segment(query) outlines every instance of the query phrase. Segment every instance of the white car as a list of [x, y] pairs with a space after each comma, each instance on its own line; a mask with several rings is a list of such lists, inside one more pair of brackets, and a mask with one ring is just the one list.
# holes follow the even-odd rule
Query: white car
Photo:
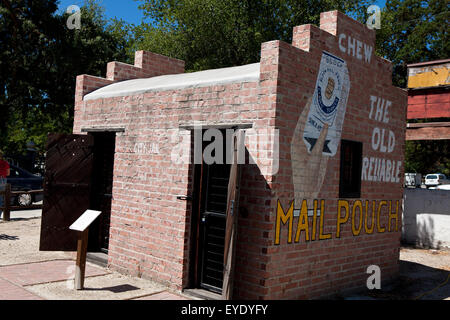
[[425, 178], [425, 184], [427, 188], [430, 187], [435, 187], [441, 185], [445, 185], [450, 184], [450, 181], [444, 174], [438, 173], [434, 174], [428, 174]]

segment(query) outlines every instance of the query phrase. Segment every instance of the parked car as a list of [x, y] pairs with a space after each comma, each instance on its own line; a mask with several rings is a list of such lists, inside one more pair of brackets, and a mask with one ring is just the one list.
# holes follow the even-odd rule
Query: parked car
[[405, 173], [405, 187], [407, 187], [420, 188], [422, 183], [422, 174], [418, 173]]
[[[33, 174], [25, 170], [14, 165], [10, 165], [10, 175], [7, 179], [7, 183], [11, 185], [11, 191], [26, 191], [41, 190], [43, 187], [43, 178], [39, 176]], [[30, 194], [26, 193], [12, 198], [12, 202], [20, 206], [28, 206], [35, 202], [43, 201], [43, 194]]]
[[428, 174], [425, 178], [425, 184], [427, 188], [431, 187], [435, 187], [441, 185], [445, 185], [450, 184], [450, 180], [443, 174], [439, 173], [434, 173], [436, 174]]

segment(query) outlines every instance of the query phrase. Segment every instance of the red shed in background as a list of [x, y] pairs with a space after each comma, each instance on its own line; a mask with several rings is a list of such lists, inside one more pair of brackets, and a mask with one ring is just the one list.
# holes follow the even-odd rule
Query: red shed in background
[[450, 139], [450, 121], [442, 121], [442, 117], [450, 119], [450, 95], [449, 91], [450, 85], [450, 59], [420, 63], [408, 65], [408, 120], [421, 119], [434, 119], [439, 121], [423, 123], [408, 123], [407, 140], [441, 140]]

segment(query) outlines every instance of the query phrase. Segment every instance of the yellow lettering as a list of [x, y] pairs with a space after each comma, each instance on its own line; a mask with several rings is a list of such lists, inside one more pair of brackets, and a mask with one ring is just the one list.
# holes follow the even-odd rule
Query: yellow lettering
[[324, 240], [331, 239], [332, 236], [331, 233], [327, 234], [323, 234], [324, 224], [325, 206], [325, 201], [323, 200], [321, 200], [321, 210], [320, 208], [321, 213], [320, 217], [319, 234], [319, 240]]
[[[363, 223], [363, 212], [362, 203], [360, 200], [356, 200], [358, 201], [355, 201], [352, 212], [352, 228], [353, 236], [358, 236], [360, 233], [362, 229]], [[359, 208], [359, 225], [357, 230], [355, 227], [355, 221], [356, 209]]]
[[309, 241], [309, 235], [308, 216], [308, 212], [307, 201], [303, 200], [300, 216], [298, 222], [296, 235], [295, 242], [298, 243], [300, 238], [301, 231], [305, 231], [305, 241]]
[[392, 219], [395, 219], [395, 231], [398, 231], [399, 213], [399, 201], [396, 202], [396, 209], [395, 213], [392, 213], [392, 201], [390, 201], [389, 206], [389, 217], [388, 226], [389, 232], [392, 232], [391, 227], [391, 223]]
[[[336, 237], [339, 238], [340, 238], [341, 226], [341, 224], [345, 223], [348, 221], [349, 215], [349, 205], [348, 201], [344, 200], [339, 200], [338, 203], [338, 211], [337, 226]], [[342, 219], [341, 214], [341, 209], [344, 208], [345, 208], [345, 215]]]
[[365, 228], [366, 234], [372, 234], [374, 230], [375, 224], [375, 201], [372, 202], [372, 219], [371, 226], [369, 229], [368, 224], [368, 211], [369, 201], [366, 201], [365, 216]]
[[284, 226], [289, 220], [288, 242], [288, 243], [292, 243], [292, 237], [293, 219], [294, 201], [292, 202], [290, 207], [286, 215], [283, 209], [279, 200], [278, 201], [277, 211], [276, 228], [275, 245], [279, 245], [280, 243], [280, 234], [281, 224], [282, 222]]
[[387, 206], [387, 201], [381, 201], [378, 207], [377, 214], [377, 228], [379, 233], [383, 233], [385, 232], [385, 228], [383, 227], [381, 227], [380, 218], [381, 210], [383, 206]]
[[313, 222], [312, 239], [312, 241], [315, 241], [316, 239], [316, 231], [317, 225], [316, 227], [317, 221], [317, 214], [318, 200], [314, 200], [314, 205]]

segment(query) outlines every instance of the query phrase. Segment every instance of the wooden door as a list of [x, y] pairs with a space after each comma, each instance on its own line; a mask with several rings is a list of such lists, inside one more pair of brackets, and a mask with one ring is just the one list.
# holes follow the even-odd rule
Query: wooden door
[[69, 226], [74, 222], [89, 208], [91, 179], [93, 164], [93, 152], [94, 140], [92, 136], [84, 135], [50, 134], [46, 146], [46, 168], [44, 184], [44, 198], [41, 227], [40, 246], [40, 251], [77, 251], [77, 236], [76, 232], [69, 230]]
[[224, 262], [222, 295], [222, 299], [227, 300], [232, 299], [234, 274], [236, 237], [239, 207], [239, 195], [240, 173], [240, 167], [238, 163], [238, 151], [241, 141], [243, 142], [239, 131], [234, 138], [233, 149], [233, 163], [231, 167], [228, 187], [228, 191], [226, 215], [226, 226], [224, 252]]

